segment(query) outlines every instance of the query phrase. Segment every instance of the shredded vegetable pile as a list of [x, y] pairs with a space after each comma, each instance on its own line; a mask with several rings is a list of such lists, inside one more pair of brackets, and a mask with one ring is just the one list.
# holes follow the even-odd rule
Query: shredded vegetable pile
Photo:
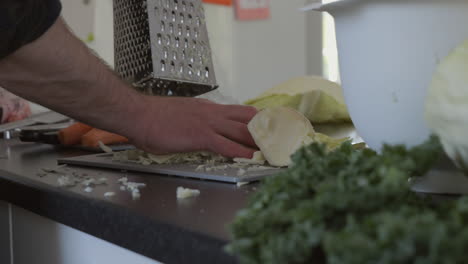
[[425, 143], [410, 149], [400, 146], [385, 146], [381, 154], [368, 149], [355, 150], [350, 143], [345, 143], [334, 152], [327, 152], [324, 145], [315, 144], [302, 148], [293, 157], [294, 165], [286, 171], [265, 180], [262, 187], [251, 199], [247, 208], [240, 211], [232, 226], [233, 240], [227, 247], [227, 251], [239, 257], [240, 262], [245, 264], [264, 263], [334, 263], [364, 264], [425, 263], [466, 263], [466, 249], [468, 245], [468, 198], [463, 198], [437, 202], [430, 198], [410, 191], [409, 178], [420, 176], [427, 172], [442, 153], [442, 149], [437, 137], [433, 137]]

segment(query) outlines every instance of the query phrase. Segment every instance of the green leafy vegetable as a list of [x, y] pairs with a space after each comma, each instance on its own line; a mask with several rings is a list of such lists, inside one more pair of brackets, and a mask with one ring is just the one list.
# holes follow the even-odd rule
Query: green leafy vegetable
[[313, 144], [298, 151], [293, 157], [294, 165], [286, 171], [273, 177], [266, 179], [262, 187], [252, 198], [247, 209], [240, 211], [232, 226], [233, 242], [227, 246], [228, 252], [237, 255], [241, 263], [249, 264], [262, 263], [277, 264], [292, 263], [346, 263], [355, 264], [377, 263], [381, 264], [400, 263], [466, 263], [465, 250], [468, 246], [468, 199], [464, 198], [436, 203], [432, 199], [410, 192], [408, 179], [426, 173], [443, 151], [438, 139], [433, 137], [425, 143], [409, 150], [403, 146], [385, 146], [381, 154], [368, 149], [357, 150], [348, 142], [332, 152], [327, 152], [325, 145]]

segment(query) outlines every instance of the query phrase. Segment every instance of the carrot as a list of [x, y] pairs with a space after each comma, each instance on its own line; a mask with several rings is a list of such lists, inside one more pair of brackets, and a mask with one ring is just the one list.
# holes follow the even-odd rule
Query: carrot
[[92, 127], [82, 123], [77, 122], [73, 124], [66, 128], [60, 130], [58, 134], [58, 137], [61, 144], [67, 146], [80, 144], [82, 136], [88, 132], [92, 129]]
[[83, 136], [81, 140], [81, 145], [89, 147], [99, 147], [99, 142], [100, 140], [103, 144], [107, 144], [124, 143], [128, 142], [128, 139], [122, 136], [102, 130], [94, 128], [88, 132], [84, 135]]

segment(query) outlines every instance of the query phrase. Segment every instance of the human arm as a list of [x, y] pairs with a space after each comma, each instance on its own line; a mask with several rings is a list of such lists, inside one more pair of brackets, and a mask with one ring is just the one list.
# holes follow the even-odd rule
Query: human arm
[[246, 125], [257, 112], [254, 108], [242, 106], [227, 106], [215, 104], [205, 100], [189, 98], [168, 98], [142, 95], [121, 80], [106, 66], [78, 39], [69, 31], [62, 19], [58, 19], [46, 33], [36, 40], [22, 47], [12, 54], [0, 61], [0, 85], [20, 96], [99, 128], [111, 131], [126, 136], [139, 147], [152, 153], [166, 153], [205, 150], [216, 152], [231, 157], [252, 157], [255, 145]]

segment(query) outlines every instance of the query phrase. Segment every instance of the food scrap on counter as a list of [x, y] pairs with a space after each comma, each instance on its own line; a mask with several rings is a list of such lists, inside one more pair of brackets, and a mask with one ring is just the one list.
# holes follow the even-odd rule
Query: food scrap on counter
[[178, 187], [176, 191], [176, 195], [177, 199], [185, 199], [199, 196], [201, 192], [199, 190], [186, 188], [182, 187]]

